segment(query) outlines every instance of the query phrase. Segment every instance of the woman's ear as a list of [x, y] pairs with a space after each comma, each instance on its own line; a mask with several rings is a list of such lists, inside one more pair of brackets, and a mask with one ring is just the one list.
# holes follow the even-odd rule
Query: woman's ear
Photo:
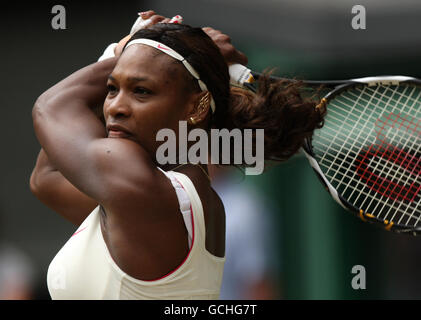
[[191, 105], [189, 109], [187, 120], [190, 125], [197, 125], [203, 122], [207, 117], [210, 111], [211, 95], [209, 91], [205, 91], [197, 94], [194, 94], [194, 98], [191, 99]]

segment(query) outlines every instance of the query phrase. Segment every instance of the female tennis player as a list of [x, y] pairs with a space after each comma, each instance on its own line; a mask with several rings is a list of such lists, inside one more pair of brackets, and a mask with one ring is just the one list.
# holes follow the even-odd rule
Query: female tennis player
[[[49, 89], [38, 98], [33, 109], [34, 130], [42, 148], [31, 178], [31, 190], [39, 199], [79, 227], [51, 262], [47, 276], [48, 288], [53, 299], [216, 299], [219, 295], [225, 257], [225, 216], [223, 204], [210, 185], [206, 164], [159, 165], [155, 155], [160, 144], [156, 138], [157, 132], [164, 127], [178, 132], [179, 121], [188, 121], [188, 129], [235, 128], [265, 128], [265, 157], [274, 156], [285, 160], [297, 152], [305, 137], [311, 136], [313, 130], [321, 125], [322, 117], [315, 108], [315, 102], [304, 100], [299, 94], [297, 85], [271, 84], [263, 78], [257, 95], [239, 88], [231, 89], [227, 63], [247, 63], [246, 58], [232, 46], [228, 36], [210, 28], [195, 28], [180, 24], [162, 23], [169, 20], [150, 11], [144, 15], [152, 21], [149, 26], [122, 40], [115, 49], [117, 56], [90, 65], [76, 72]], [[103, 107], [102, 121], [94, 112], [99, 105]]]

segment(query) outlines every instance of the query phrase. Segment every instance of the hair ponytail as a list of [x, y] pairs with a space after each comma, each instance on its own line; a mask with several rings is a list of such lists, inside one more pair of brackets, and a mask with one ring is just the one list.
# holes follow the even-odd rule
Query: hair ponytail
[[315, 106], [317, 103], [312, 97], [307, 98], [302, 95], [302, 91], [303, 83], [298, 81], [292, 82], [289, 80], [281, 80], [274, 82], [269, 79], [269, 74], [267, 73], [259, 78], [258, 89], [256, 93], [243, 89], [233, 87], [230, 92], [230, 96], [225, 123], [221, 125], [227, 129], [238, 128], [241, 130], [246, 129], [264, 129], [264, 152], [265, 160], [274, 160], [285, 161], [295, 154], [303, 144], [306, 138], [311, 138], [315, 129], [322, 127], [325, 110], [316, 110]]

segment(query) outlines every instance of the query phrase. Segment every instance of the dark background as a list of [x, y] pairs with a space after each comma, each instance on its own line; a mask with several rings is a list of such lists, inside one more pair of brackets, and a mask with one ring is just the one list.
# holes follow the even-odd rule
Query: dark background
[[[34, 299], [49, 298], [45, 283], [48, 264], [60, 248], [74, 231], [75, 227], [44, 206], [30, 193], [28, 181], [40, 147], [33, 132], [31, 114], [33, 103], [41, 93], [60, 80], [84, 65], [95, 62], [109, 43], [116, 42], [128, 33], [138, 11], [153, 9], [165, 16], [183, 15], [185, 23], [197, 26], [210, 26], [229, 34], [238, 48], [247, 54], [250, 68], [260, 71], [268, 67], [277, 67], [278, 74], [313, 79], [337, 79], [388, 74], [421, 77], [421, 37], [419, 23], [421, 16], [421, 2], [413, 0], [395, 1], [387, 0], [355, 1], [345, 0], [256, 1], [246, 0], [172, 0], [111, 2], [105, 1], [17, 2], [13, 4], [3, 4], [0, 13], [1, 29], [1, 67], [0, 104], [2, 112], [1, 126], [0, 241], [15, 245], [31, 258], [36, 275]], [[279, 276], [276, 281], [285, 299], [421, 299], [421, 239], [389, 233], [364, 224], [339, 207], [322, 188], [303, 157], [299, 156], [261, 176], [246, 177], [246, 182], [259, 188], [263, 197], [272, 204], [278, 231], [273, 240], [279, 244], [279, 252], [272, 253], [279, 262]], [[353, 290], [351, 286], [351, 268], [357, 264], [365, 266], [367, 273], [367, 290]], [[353, 30], [351, 7], [356, 4], [365, 5], [367, 12], [367, 30]], [[66, 30], [54, 30], [51, 26], [51, 9], [56, 3], [66, 7]]]

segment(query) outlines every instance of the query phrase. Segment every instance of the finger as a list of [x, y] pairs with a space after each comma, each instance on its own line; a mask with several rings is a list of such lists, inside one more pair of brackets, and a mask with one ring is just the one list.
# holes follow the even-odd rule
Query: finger
[[207, 33], [207, 32], [216, 33], [221, 33], [221, 31], [219, 30], [217, 30], [211, 27], [203, 27], [202, 30]]
[[225, 60], [228, 64], [238, 63], [243, 65], [247, 65], [248, 61], [248, 59], [245, 54], [240, 51], [236, 49], [230, 44], [226, 43], [223, 45], [219, 46], [219, 48]]
[[221, 34], [222, 34], [221, 31], [213, 29], [209, 31], [208, 34], [211, 38], [214, 38]]
[[160, 23], [170, 23], [171, 19], [169, 18], [165, 18], [164, 20], [160, 21]]
[[216, 41], [218, 36], [222, 34], [221, 31], [210, 28], [205, 30], [204, 30], [207, 35], [214, 41]]
[[134, 25], [132, 29], [132, 34], [136, 32], [141, 29], [145, 29], [165, 19], [165, 17], [157, 15], [153, 15], [153, 16], [145, 20], [143, 19], [140, 20], [139, 23], [135, 23], [135, 27]]
[[229, 55], [227, 55], [227, 62], [230, 63], [238, 63], [243, 65], [247, 65], [248, 63], [248, 59], [245, 54], [235, 49], [236, 50], [231, 51]]
[[138, 12], [139, 16], [133, 25], [131, 29], [130, 34], [134, 34], [136, 32], [141, 29], [143, 29], [150, 25], [151, 25], [152, 20], [151, 22], [150, 18], [157, 14], [152, 10], [148, 10], [150, 11], [140, 12], [139, 13]]
[[142, 29], [148, 28], [146, 27], [151, 24], [151, 20], [149, 19], [142, 19], [142, 18], [140, 15], [139, 17], [135, 22], [131, 29], [130, 34], [133, 34], [138, 31]]
[[153, 15], [150, 19], [151, 22], [148, 24], [151, 25], [156, 24], [160, 22], [165, 19], [165, 17], [160, 15]]
[[142, 18], [143, 19], [145, 20], [150, 18], [151, 17], [156, 14], [154, 10], [147, 10], [149, 11], [140, 12], [139, 14]]
[[208, 34], [212, 32], [214, 29], [210, 27], [203, 27], [202, 30], [206, 33]]
[[237, 62], [245, 66], [248, 64], [248, 59], [246, 55], [242, 52], [237, 50], [237, 56], [236, 60], [239, 61]]
[[210, 34], [213, 29], [209, 27], [203, 27], [202, 30], [210, 37], [212, 36]]
[[221, 33], [219, 33], [215, 35], [213, 40], [217, 42], [226, 43], [231, 43], [231, 39], [228, 35]]

